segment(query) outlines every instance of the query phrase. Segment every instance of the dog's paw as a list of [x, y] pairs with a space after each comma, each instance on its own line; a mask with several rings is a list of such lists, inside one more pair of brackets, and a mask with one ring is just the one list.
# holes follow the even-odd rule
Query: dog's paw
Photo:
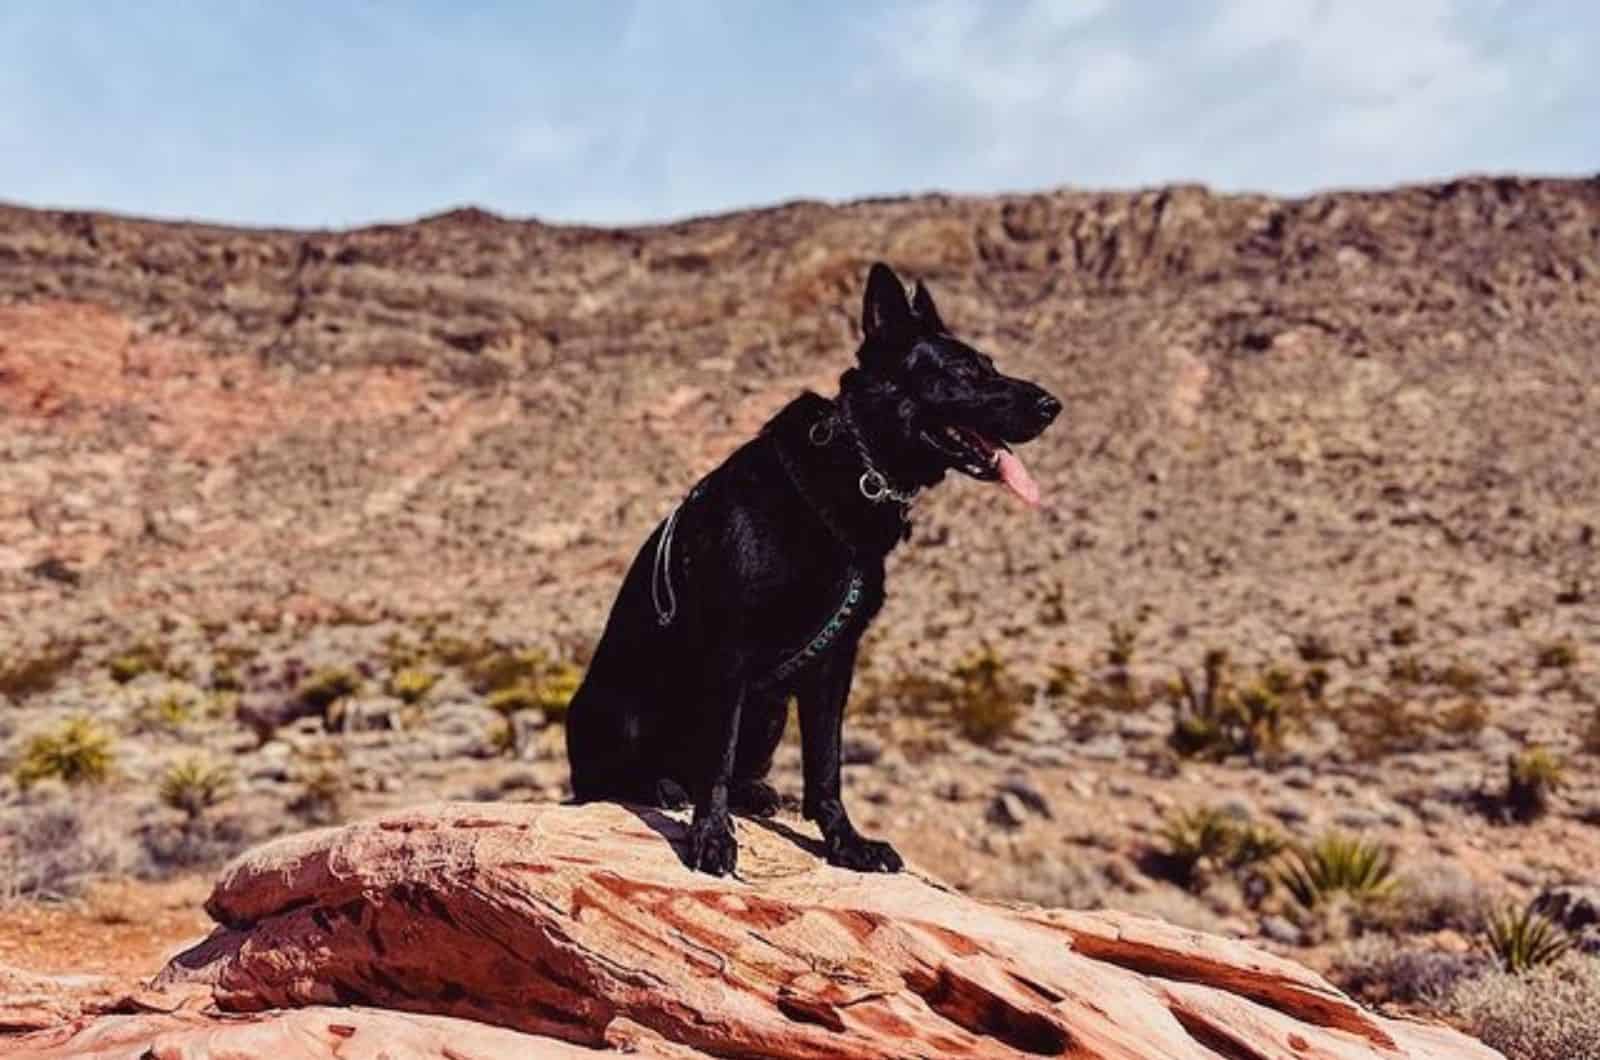
[[718, 876], [729, 875], [735, 870], [737, 859], [737, 844], [730, 822], [724, 815], [697, 817], [690, 825], [688, 832], [689, 857], [688, 864], [691, 869]]
[[730, 792], [730, 808], [736, 813], [754, 817], [767, 818], [774, 816], [780, 808], [782, 801], [781, 797], [773, 786], [763, 781], [753, 781], [735, 786]]
[[654, 792], [655, 804], [662, 808], [672, 810], [681, 809], [690, 805], [691, 800], [689, 794], [677, 781], [667, 778], [662, 778], [656, 782]]
[[903, 859], [888, 842], [867, 839], [858, 835], [842, 836], [827, 844], [827, 859], [830, 864], [860, 872], [878, 872], [893, 873], [901, 871], [904, 867]]

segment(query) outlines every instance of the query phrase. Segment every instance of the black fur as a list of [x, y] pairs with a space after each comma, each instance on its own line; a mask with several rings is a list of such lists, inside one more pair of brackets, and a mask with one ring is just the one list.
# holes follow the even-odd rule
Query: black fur
[[[950, 336], [926, 288], [919, 283], [911, 300], [890, 268], [877, 263], [868, 274], [858, 364], [843, 373], [837, 399], [802, 393], [697, 486], [679, 508], [664, 572], [657, 569], [665, 522], [648, 538], [626, 576], [581, 688], [572, 701], [567, 728], [573, 790], [578, 801], [609, 799], [652, 805], [694, 805], [687, 858], [690, 867], [719, 875], [734, 871], [737, 854], [729, 813], [771, 815], [779, 801], [765, 779], [786, 723], [789, 697], [798, 698], [804, 769], [803, 813], [819, 826], [830, 863], [864, 871], [898, 871], [903, 863], [891, 846], [858, 835], [841, 801], [840, 750], [842, 720], [860, 635], [884, 602], [884, 557], [909, 532], [905, 505], [892, 498], [937, 484], [952, 467], [984, 481], [999, 477], [982, 445], [947, 428], [966, 428], [994, 442], [1025, 442], [1037, 436], [1057, 415], [1061, 404], [1039, 386], [997, 373], [990, 358]], [[853, 572], [861, 580], [860, 598], [815, 656], [784, 668], [840, 611]], [[657, 611], [668, 577], [677, 611], [665, 625]]]

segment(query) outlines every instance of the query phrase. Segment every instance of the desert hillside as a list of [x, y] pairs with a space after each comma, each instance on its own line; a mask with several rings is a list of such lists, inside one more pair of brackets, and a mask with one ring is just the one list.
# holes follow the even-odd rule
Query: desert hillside
[[[565, 796], [560, 712], [633, 551], [688, 487], [801, 388], [830, 389], [856, 348], [861, 284], [873, 259], [928, 282], [953, 330], [1066, 402], [1055, 428], [1022, 452], [1045, 494], [1038, 513], [958, 476], [917, 504], [913, 539], [891, 559], [890, 599], [868, 642], [850, 722], [849, 797], [859, 820], [974, 893], [1074, 906], [1134, 907], [1271, 944], [1335, 972], [1355, 936], [1409, 940], [1471, 971], [1486, 908], [1600, 883], [1600, 180], [1475, 179], [1297, 199], [1213, 194], [1203, 188], [808, 203], [636, 229], [561, 227], [469, 210], [352, 231], [249, 230], [0, 206], [0, 899], [88, 893], [107, 876], [180, 889], [228, 854], [274, 834], [433, 797], [541, 801]], [[1339, 921], [1282, 886], [1279, 849], [1336, 832], [1392, 849], [1409, 910]], [[97, 943], [53, 951], [38, 938], [78, 931], [33, 908], [34, 936], [0, 939], [0, 958], [64, 972], [101, 958]], [[779, 758], [779, 787], [798, 793], [797, 752]], [[1196, 838], [1201, 810], [1231, 838]], [[1380, 986], [1376, 996], [1421, 1005], [1420, 995]]]
[[[566, 229], [463, 210], [411, 224], [341, 232], [248, 231], [8, 209], [0, 212], [0, 407], [5, 408], [1, 573], [10, 636], [72, 629], [98, 610], [237, 614], [307, 600], [416, 608], [501, 606], [508, 630], [530, 638], [588, 635], [633, 547], [690, 482], [801, 386], [826, 386], [849, 362], [864, 266], [878, 256], [929, 282], [958, 331], [1068, 400], [1060, 425], [1028, 454], [1048, 500], [1039, 519], [972, 483], [955, 483], [927, 500], [913, 546], [900, 553], [885, 636], [936, 659], [984, 635], [1031, 655], [1090, 647], [1108, 624], [1148, 607], [1153, 644], [1225, 642], [1254, 654], [1281, 655], [1307, 632], [1360, 641], [1398, 624], [1415, 624], [1424, 644], [1466, 650], [1501, 631], [1508, 606], [1554, 636], [1581, 616], [1557, 598], [1592, 575], [1600, 466], [1595, 449], [1600, 323], [1600, 181], [1471, 180], [1440, 186], [1286, 201], [1177, 187], [1142, 193], [806, 204], [638, 230]], [[1059, 585], [1065, 621], [1040, 629], [1033, 611]], [[50, 558], [78, 578], [68, 586], [29, 573]]]

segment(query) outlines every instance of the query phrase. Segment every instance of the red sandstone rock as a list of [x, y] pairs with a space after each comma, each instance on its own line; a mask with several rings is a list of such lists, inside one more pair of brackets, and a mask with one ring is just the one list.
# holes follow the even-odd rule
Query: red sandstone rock
[[[116, 1015], [82, 1020], [30, 1037], [16, 1054], [8, 1053], [0, 1039], [0, 1055], [15, 1055], [33, 1060], [202, 1060], [300, 1060], [306, 1058], [349, 1060], [423, 1060], [495, 1060], [512, 1056], [532, 1060], [576, 1060], [597, 1055], [591, 1050], [466, 1020], [363, 1008], [312, 1007], [282, 1012], [242, 1015], [210, 1015], [193, 1012]], [[652, 1052], [646, 1047], [636, 1055], [669, 1057], [671, 1052]]]
[[206, 908], [224, 926], [170, 964], [155, 985], [166, 990], [206, 988], [226, 1013], [292, 1012], [236, 1024], [225, 1016], [112, 1017], [26, 1041], [41, 1056], [80, 1055], [71, 1049], [162, 1043], [155, 1056], [353, 1055], [328, 1037], [343, 1018], [363, 1040], [397, 1034], [391, 1055], [439, 1056], [447, 1025], [351, 1005], [470, 1020], [473, 1047], [450, 1056], [570, 1055], [549, 1037], [589, 1048], [625, 1047], [759, 1057], [1015, 1057], [1029, 1055], [1124, 1058], [1491, 1058], [1498, 1054], [1449, 1030], [1376, 1017], [1304, 968], [1238, 943], [1131, 916], [1011, 907], [972, 900], [920, 875], [864, 876], [829, 867], [815, 858], [812, 840], [781, 823], [740, 823], [742, 880], [721, 880], [688, 872], [674, 853], [683, 825], [668, 815], [607, 805], [443, 804], [276, 841], [245, 855], [225, 871]]

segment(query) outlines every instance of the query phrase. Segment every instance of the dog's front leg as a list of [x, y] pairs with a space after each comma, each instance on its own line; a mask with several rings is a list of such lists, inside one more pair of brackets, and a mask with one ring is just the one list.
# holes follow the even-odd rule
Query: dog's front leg
[[856, 654], [856, 644], [842, 645], [822, 661], [799, 690], [799, 713], [801, 726], [804, 784], [803, 815], [817, 824], [823, 836], [828, 862], [858, 871], [897, 872], [903, 868], [903, 860], [889, 843], [864, 838], [854, 829], [842, 801], [841, 764], [842, 720], [851, 685]]
[[706, 757], [700, 764], [692, 786], [693, 814], [688, 833], [690, 868], [719, 876], [733, 873], [737, 860], [737, 847], [729, 807], [729, 789], [735, 761], [744, 694], [744, 681], [728, 678], [710, 682], [702, 702], [701, 731], [697, 736], [697, 743]]

